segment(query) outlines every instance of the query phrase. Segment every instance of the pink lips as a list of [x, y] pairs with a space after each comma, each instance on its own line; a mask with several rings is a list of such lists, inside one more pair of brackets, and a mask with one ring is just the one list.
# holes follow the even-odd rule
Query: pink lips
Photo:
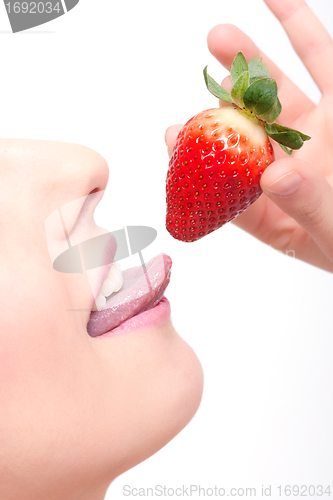
[[124, 322], [143, 312], [151, 309], [161, 302], [165, 290], [170, 280], [172, 262], [170, 256], [161, 254], [150, 260], [145, 266], [145, 270], [142, 266], [123, 271], [124, 283], [122, 289], [108, 300], [103, 310], [91, 313], [87, 328], [88, 332], [91, 337], [96, 337], [104, 334], [118, 327]]

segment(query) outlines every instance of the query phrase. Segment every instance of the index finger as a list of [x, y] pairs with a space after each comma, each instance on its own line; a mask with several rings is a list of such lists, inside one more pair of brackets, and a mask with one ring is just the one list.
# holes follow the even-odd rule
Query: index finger
[[333, 89], [333, 42], [328, 32], [304, 0], [265, 0], [265, 2], [272, 12], [278, 18], [286, 32], [295, 50], [312, 76], [322, 93], [326, 92]]

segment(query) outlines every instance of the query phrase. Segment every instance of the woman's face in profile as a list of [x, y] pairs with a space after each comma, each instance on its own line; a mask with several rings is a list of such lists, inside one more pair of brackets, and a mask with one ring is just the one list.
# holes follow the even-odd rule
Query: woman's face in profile
[[[2, 193], [0, 199], [1, 251], [0, 266], [1, 271], [0, 288], [1, 312], [0, 323], [0, 498], [49, 499], [102, 499], [110, 483], [116, 476], [145, 459], [162, 447], [185, 426], [197, 410], [202, 392], [202, 371], [198, 360], [191, 348], [178, 335], [171, 324], [168, 308], [164, 301], [147, 312], [135, 316], [127, 330], [121, 320], [116, 334], [109, 334], [93, 337], [88, 334], [87, 327], [94, 301], [111, 265], [79, 273], [58, 272], [53, 268], [52, 251], [58, 252], [68, 242], [83, 241], [104, 233], [93, 221], [93, 212], [100, 197], [91, 195], [105, 190], [108, 178], [108, 165], [99, 154], [85, 147], [57, 142], [4, 139], [0, 142], [0, 166]], [[51, 217], [63, 207], [72, 207], [66, 214], [65, 230], [61, 232]], [[145, 314], [156, 314], [153, 320], [145, 321]], [[114, 253], [114, 241], [110, 240], [109, 252]], [[160, 307], [164, 314], [158, 314], [152, 311]]]

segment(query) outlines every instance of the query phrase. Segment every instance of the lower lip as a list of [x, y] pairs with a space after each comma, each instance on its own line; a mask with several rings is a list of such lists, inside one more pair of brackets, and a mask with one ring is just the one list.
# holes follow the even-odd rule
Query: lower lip
[[127, 320], [119, 326], [110, 331], [96, 337], [94, 339], [101, 339], [107, 337], [117, 336], [121, 334], [129, 333], [137, 330], [155, 327], [155, 328], [161, 325], [167, 321], [170, 317], [171, 313], [171, 309], [169, 301], [164, 296], [159, 303], [154, 307], [135, 316]]

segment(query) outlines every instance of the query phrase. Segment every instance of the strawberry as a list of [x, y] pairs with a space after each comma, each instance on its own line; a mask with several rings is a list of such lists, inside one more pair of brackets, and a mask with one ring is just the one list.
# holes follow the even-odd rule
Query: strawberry
[[195, 241], [219, 228], [239, 215], [258, 199], [262, 192], [260, 185], [260, 178], [263, 172], [274, 160], [274, 152], [269, 138], [276, 140], [287, 154], [292, 154], [293, 149], [298, 149], [311, 137], [275, 123], [282, 109], [277, 93], [277, 86], [275, 80], [271, 79], [267, 67], [259, 57], [248, 62], [240, 51], [234, 60], [231, 69], [232, 89], [230, 94], [208, 75], [206, 66], [204, 70], [205, 81], [209, 91], [218, 98], [230, 104], [226, 107], [209, 109], [194, 116], [185, 124], [178, 136], [170, 160], [166, 183], [167, 207], [166, 228], [174, 238], [187, 242]]

